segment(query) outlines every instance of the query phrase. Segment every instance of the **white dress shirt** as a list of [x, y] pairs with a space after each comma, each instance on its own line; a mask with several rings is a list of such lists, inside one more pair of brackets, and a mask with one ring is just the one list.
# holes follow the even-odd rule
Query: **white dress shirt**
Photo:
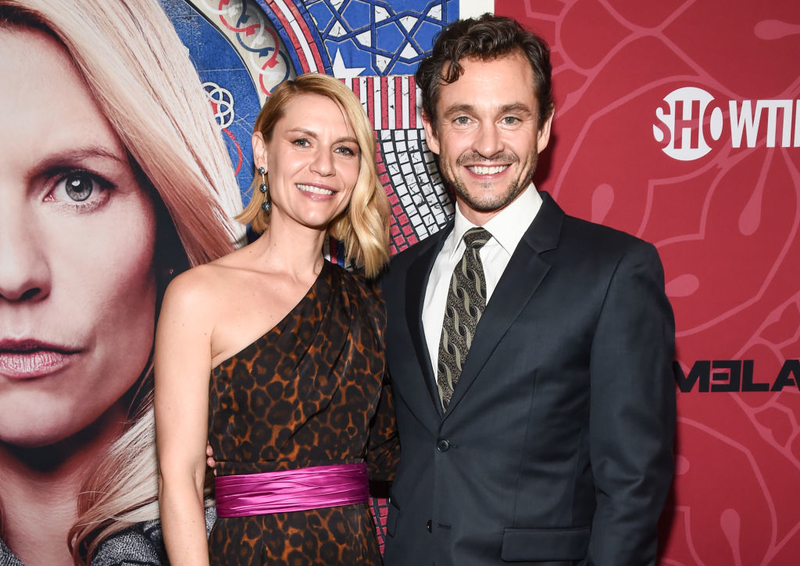
[[[494, 290], [519, 242], [541, 207], [542, 199], [532, 183], [516, 199], [482, 226], [493, 236], [479, 251], [485, 275], [488, 305]], [[426, 289], [422, 313], [422, 320], [425, 337], [435, 375], [437, 374], [439, 346], [449, 284], [456, 265], [462, 258], [466, 245], [463, 240], [464, 232], [476, 226], [467, 220], [456, 205], [454, 228], [448, 236], [434, 263]]]

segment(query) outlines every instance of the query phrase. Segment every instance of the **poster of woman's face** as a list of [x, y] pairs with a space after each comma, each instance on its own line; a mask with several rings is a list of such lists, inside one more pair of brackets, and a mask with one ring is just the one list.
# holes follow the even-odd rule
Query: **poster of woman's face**
[[[152, 345], [157, 288], [154, 261], [157, 222], [152, 197], [137, 177], [123, 145], [72, 64], [64, 47], [48, 33], [34, 29], [15, 26], [0, 33], [0, 74], [14, 89], [3, 89], [0, 98], [3, 107], [14, 111], [0, 114], [0, 198], [3, 202], [0, 223], [0, 294], [4, 298], [0, 334], [0, 441], [17, 446], [36, 447], [56, 444], [102, 419], [121, 428], [127, 410], [123, 397], [145, 369]], [[58, 85], [56, 104], [51, 86]]]
[[242, 207], [236, 175], [242, 160], [233, 165], [213, 106], [164, 8], [184, 2], [148, 0], [108, 0], [88, 3], [77, 0], [0, 0], [0, 109], [0, 308], [0, 474], [0, 564], [113, 563], [112, 549], [121, 557], [156, 564], [164, 560], [157, 529], [157, 487], [152, 414], [152, 349], [159, 302], [167, 283], [176, 273], [229, 252], [244, 233], [231, 219]]

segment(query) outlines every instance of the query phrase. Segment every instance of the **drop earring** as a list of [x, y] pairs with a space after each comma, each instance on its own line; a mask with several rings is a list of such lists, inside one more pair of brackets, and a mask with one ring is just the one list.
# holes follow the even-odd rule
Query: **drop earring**
[[262, 166], [258, 166], [258, 172], [262, 178], [262, 182], [259, 187], [260, 192], [264, 195], [264, 199], [261, 205], [262, 210], [265, 212], [269, 212], [270, 208], [270, 201], [268, 191], [268, 186], [266, 178], [266, 169]]

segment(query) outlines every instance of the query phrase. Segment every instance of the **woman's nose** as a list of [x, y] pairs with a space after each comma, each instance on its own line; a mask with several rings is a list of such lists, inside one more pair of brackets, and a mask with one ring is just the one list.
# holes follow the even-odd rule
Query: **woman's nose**
[[334, 174], [333, 156], [331, 153], [323, 148], [320, 148], [315, 157], [311, 167], [312, 171], [322, 176], [328, 176]]
[[16, 302], [41, 300], [50, 294], [51, 276], [46, 250], [43, 244], [42, 234], [37, 233], [36, 223], [32, 222], [25, 205], [17, 206], [0, 206], [0, 301]]

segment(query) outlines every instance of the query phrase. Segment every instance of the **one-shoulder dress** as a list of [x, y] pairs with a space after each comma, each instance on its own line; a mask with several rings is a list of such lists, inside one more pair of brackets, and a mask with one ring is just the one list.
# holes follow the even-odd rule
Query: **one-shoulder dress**
[[[384, 382], [385, 364], [384, 352], [385, 310], [377, 291], [362, 278], [326, 261], [315, 283], [297, 305], [276, 326], [212, 371], [210, 389], [209, 440], [215, 455], [218, 475], [259, 473], [334, 464], [367, 462], [370, 479], [390, 480], [399, 454], [390, 387]], [[366, 503], [304, 511], [218, 519], [210, 535], [209, 552], [212, 565], [380, 565], [381, 561], [374, 525]]]

